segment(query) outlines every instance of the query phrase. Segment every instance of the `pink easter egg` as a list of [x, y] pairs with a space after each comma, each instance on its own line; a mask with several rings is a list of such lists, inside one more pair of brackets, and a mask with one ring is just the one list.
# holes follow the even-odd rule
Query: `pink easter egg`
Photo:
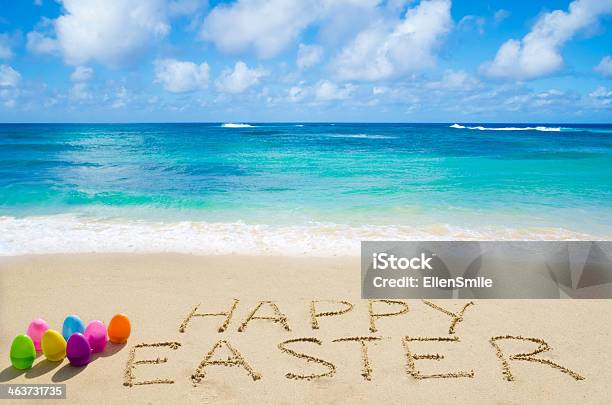
[[42, 337], [49, 327], [47, 323], [43, 319], [39, 318], [32, 321], [29, 325], [27, 329], [27, 334], [32, 340], [34, 344], [35, 348], [37, 352], [42, 352], [41, 343]]
[[89, 323], [85, 329], [84, 336], [88, 341], [93, 353], [104, 351], [108, 340], [107, 334], [107, 330], [103, 322], [98, 320], [94, 320]]

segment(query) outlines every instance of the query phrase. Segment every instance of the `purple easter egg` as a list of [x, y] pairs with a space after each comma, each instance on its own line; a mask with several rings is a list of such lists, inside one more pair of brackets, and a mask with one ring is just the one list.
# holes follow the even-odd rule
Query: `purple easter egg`
[[92, 351], [95, 353], [104, 351], [108, 340], [107, 334], [107, 330], [103, 322], [98, 320], [94, 320], [89, 323], [85, 329], [84, 336], [88, 341]]
[[71, 365], [76, 366], [83, 366], [89, 363], [91, 359], [91, 347], [87, 339], [83, 334], [77, 332], [71, 335], [67, 343], [66, 353], [69, 361]]
[[32, 340], [34, 344], [35, 348], [37, 352], [41, 352], [41, 345], [42, 335], [46, 332], [49, 327], [47, 323], [43, 319], [39, 318], [32, 321], [29, 325], [27, 329], [27, 334]]

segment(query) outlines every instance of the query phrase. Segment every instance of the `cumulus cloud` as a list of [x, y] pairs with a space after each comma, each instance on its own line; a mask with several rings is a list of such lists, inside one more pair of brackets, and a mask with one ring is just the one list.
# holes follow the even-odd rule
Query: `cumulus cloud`
[[344, 86], [340, 86], [328, 80], [321, 80], [315, 87], [315, 96], [316, 100], [321, 101], [344, 100], [350, 98], [353, 93], [355, 89], [353, 85], [349, 84], [345, 84]]
[[599, 64], [594, 68], [595, 71], [606, 77], [612, 77], [612, 57], [610, 56], [606, 56], [604, 57], [603, 57]]
[[206, 63], [197, 64], [189, 61], [181, 61], [174, 59], [158, 59], [154, 62], [155, 74], [155, 82], [162, 84], [167, 91], [178, 93], [192, 91], [206, 87], [209, 81], [209, 65]]
[[53, 54], [59, 52], [60, 48], [58, 43], [56, 39], [46, 36], [38, 31], [34, 31], [27, 34], [27, 49], [31, 52], [38, 54]]
[[258, 84], [261, 78], [266, 75], [266, 72], [262, 69], [255, 68], [251, 70], [243, 61], [237, 61], [233, 69], [225, 69], [217, 80], [216, 85], [219, 91], [230, 93], [241, 93], [253, 86]]
[[77, 102], [81, 102], [93, 99], [93, 95], [90, 91], [88, 84], [85, 82], [78, 82], [73, 85], [70, 89], [68, 95], [71, 101]]
[[478, 85], [478, 80], [469, 75], [468, 73], [463, 70], [454, 71], [456, 70], [446, 69], [441, 79], [442, 80], [432, 82], [427, 84], [426, 87], [434, 89], [445, 90], [470, 90]]
[[481, 72], [488, 76], [498, 78], [532, 79], [544, 76], [558, 71], [563, 65], [561, 50], [565, 43], [570, 40], [579, 32], [591, 27], [596, 24], [600, 16], [612, 13], [612, 2], [608, 0], [577, 0], [570, 3], [568, 11], [556, 10], [542, 15], [537, 21], [530, 32], [520, 40], [510, 39], [503, 44], [498, 51], [493, 61], [487, 62], [480, 66]]
[[299, 33], [309, 24], [313, 21], [316, 8], [314, 2], [299, 0], [294, 1], [280, 0], [239, 0], [229, 5], [219, 5], [213, 9], [205, 19], [201, 33], [203, 39], [213, 42], [222, 51], [231, 53], [242, 52], [252, 47], [260, 57], [272, 57], [284, 49], [295, 40]]
[[287, 92], [287, 100], [291, 102], [299, 102], [303, 100], [307, 97], [308, 93], [308, 89], [307, 88], [303, 86], [303, 82], [298, 85], [292, 86]]
[[90, 80], [93, 75], [93, 69], [89, 67], [83, 66], [77, 66], [73, 72], [72, 73], [70, 77], [71, 80], [77, 82], [87, 81]]
[[316, 45], [310, 45], [300, 44], [298, 49], [298, 53], [296, 62], [297, 66], [301, 69], [306, 69], [315, 65], [320, 62], [323, 56], [323, 47]]
[[63, 14], [52, 22], [54, 36], [48, 36], [35, 30], [27, 35], [29, 49], [38, 53], [50, 53], [59, 52], [68, 64], [78, 65], [94, 61], [111, 66], [119, 66], [127, 64], [154, 42], [169, 33], [168, 12], [167, 3], [163, 0], [147, 0], [135, 2], [128, 0], [62, 0]]
[[18, 88], [21, 78], [21, 74], [10, 66], [2, 64], [0, 67], [0, 99], [5, 107], [12, 108], [16, 105], [17, 98], [20, 92]]
[[12, 58], [13, 54], [10, 43], [11, 41], [10, 35], [2, 33], [4, 34], [0, 34], [0, 59], [8, 59]]
[[603, 86], [599, 86], [599, 87], [589, 94], [589, 96], [593, 104], [596, 108], [612, 108], [612, 91]]
[[111, 108], [115, 109], [119, 109], [125, 107], [133, 98], [129, 91], [124, 86], [120, 86], [115, 92], [113, 100], [111, 104]]
[[424, 0], [418, 5], [408, 10], [403, 18], [398, 21], [391, 22], [386, 19], [379, 19], [368, 28], [360, 32], [354, 40], [346, 47], [342, 51], [332, 64], [337, 76], [344, 80], [361, 80], [374, 81], [424, 69], [433, 66], [436, 60], [435, 52], [443, 36], [450, 30], [452, 23], [450, 12], [450, 0]]
[[21, 74], [10, 66], [3, 64], [0, 67], [0, 87], [17, 87], [21, 79]]
[[253, 50], [260, 58], [269, 58], [275, 56], [296, 41], [302, 31], [315, 22], [334, 17], [341, 16], [358, 9], [362, 10], [373, 9], [383, 1], [381, 0], [237, 0], [230, 4], [219, 4], [211, 11], [204, 21], [200, 35], [202, 39], [212, 42], [223, 52], [232, 53], [239, 53]]

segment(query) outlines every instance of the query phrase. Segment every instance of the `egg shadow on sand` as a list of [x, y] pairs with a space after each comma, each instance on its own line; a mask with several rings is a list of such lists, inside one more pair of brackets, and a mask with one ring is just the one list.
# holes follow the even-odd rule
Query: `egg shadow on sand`
[[106, 347], [104, 351], [99, 353], [93, 353], [90, 362], [86, 365], [77, 367], [73, 366], [68, 363], [58, 370], [51, 378], [53, 382], [58, 383], [66, 381], [74, 377], [79, 374], [83, 371], [92, 363], [97, 360], [101, 358], [109, 357], [117, 353], [123, 349], [127, 344], [114, 344], [109, 342]]
[[51, 361], [44, 359], [40, 361], [30, 369], [26, 371], [25, 376], [28, 379], [36, 378], [41, 376], [51, 371], [61, 365], [63, 361]]
[[14, 368], [12, 365], [7, 367], [4, 370], [0, 371], [0, 383], [2, 383], [10, 381], [16, 378], [21, 375], [26, 373], [27, 370], [21, 370]]
[[93, 354], [92, 358], [92, 362], [95, 359], [99, 358], [103, 358], [112, 356], [121, 351], [125, 346], [126, 348], [127, 343], [116, 344], [111, 342], [108, 342], [104, 351], [102, 352], [97, 353]]
[[79, 374], [86, 369], [88, 365], [77, 367], [73, 366], [69, 363], [67, 363], [56, 372], [50, 379], [55, 383], [60, 383], [65, 381]]

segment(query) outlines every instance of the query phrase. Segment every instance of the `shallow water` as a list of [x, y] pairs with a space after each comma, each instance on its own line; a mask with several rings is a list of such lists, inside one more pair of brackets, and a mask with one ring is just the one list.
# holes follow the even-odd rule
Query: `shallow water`
[[612, 126], [539, 125], [443, 124], [273, 124], [226, 125], [218, 124], [0, 124], [0, 231], [0, 252], [15, 252], [17, 240], [26, 241], [39, 229], [48, 231], [47, 246], [69, 247], [60, 232], [75, 238], [75, 227], [96, 235], [101, 224], [117, 233], [149, 234], [154, 227], [164, 246], [161, 228], [171, 228], [175, 238], [188, 235], [197, 242], [217, 232], [221, 238], [233, 232], [261, 239], [276, 235], [282, 250], [283, 241], [302, 232], [304, 238], [335, 235], [354, 242], [354, 238], [465, 238], [498, 239], [611, 237], [612, 227]]

